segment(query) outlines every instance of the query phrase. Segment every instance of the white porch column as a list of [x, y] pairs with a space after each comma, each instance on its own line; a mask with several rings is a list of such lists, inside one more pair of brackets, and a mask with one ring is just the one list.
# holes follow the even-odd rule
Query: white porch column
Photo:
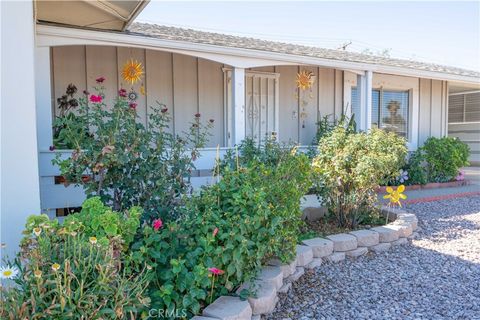
[[371, 128], [372, 102], [372, 87], [373, 73], [370, 71], [366, 71], [364, 75], [357, 75], [357, 88], [359, 96], [360, 108], [360, 113], [357, 118], [359, 120], [357, 124], [358, 128], [362, 131], [366, 131]]
[[372, 117], [372, 87], [373, 75], [372, 71], [366, 71], [365, 80], [366, 80], [365, 91], [366, 89], [365, 95], [366, 103], [365, 108], [366, 120], [365, 118], [366, 124], [366, 128], [367, 130], [371, 129]]
[[22, 237], [22, 231], [28, 215], [40, 213], [39, 179], [38, 162], [35, 97], [34, 56], [35, 41], [34, 36], [33, 5], [32, 1], [1, 1], [0, 7], [1, 15], [1, 146], [0, 151], [1, 161], [0, 180], [1, 202], [0, 209], [1, 225], [0, 242], [6, 244], [6, 249], [0, 249], [2, 256], [8, 255], [12, 257], [13, 253], [17, 251], [19, 242]]
[[53, 143], [53, 136], [52, 127], [53, 123], [52, 110], [51, 68], [50, 47], [37, 47], [35, 50], [35, 85], [37, 116], [37, 124], [38, 146], [38, 151], [47, 151]]
[[232, 128], [233, 136], [231, 140], [233, 144], [237, 144], [241, 142], [245, 137], [245, 69], [235, 67], [232, 71], [232, 108], [233, 106], [232, 115], [233, 115], [232, 120], [233, 124]]

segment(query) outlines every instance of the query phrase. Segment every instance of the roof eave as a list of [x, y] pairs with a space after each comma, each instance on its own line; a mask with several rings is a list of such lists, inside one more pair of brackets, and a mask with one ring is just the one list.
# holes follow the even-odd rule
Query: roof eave
[[[284, 53], [215, 45], [210, 44], [173, 40], [169, 40], [135, 34], [82, 29], [39, 24], [37, 28], [37, 46], [86, 45], [90, 44], [97, 45], [126, 46], [173, 52], [202, 57], [234, 66], [249, 67], [242, 64], [236, 66], [235, 62], [242, 58], [277, 62], [279, 64], [293, 64], [322, 66], [345, 70], [370, 71], [378, 73], [392, 74], [404, 76], [478, 84], [480, 79], [475, 77], [403, 67], [373, 64], [362, 62], [329, 59]], [[228, 63], [229, 59], [217, 60], [221, 57], [235, 57]], [[259, 66], [252, 63], [252, 67]]]

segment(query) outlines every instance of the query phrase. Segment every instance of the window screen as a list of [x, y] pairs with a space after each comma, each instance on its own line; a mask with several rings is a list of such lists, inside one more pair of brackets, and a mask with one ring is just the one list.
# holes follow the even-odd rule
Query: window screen
[[[372, 115], [371, 124], [372, 128], [380, 128], [384, 130], [394, 132], [404, 137], [408, 137], [409, 97], [409, 91], [386, 91], [377, 89], [372, 91]], [[352, 112], [357, 123], [359, 122], [360, 104], [359, 95], [356, 87], [352, 87]]]
[[475, 93], [455, 94], [449, 96], [448, 115], [448, 122], [451, 123], [478, 122], [480, 122], [480, 92], [473, 92]]

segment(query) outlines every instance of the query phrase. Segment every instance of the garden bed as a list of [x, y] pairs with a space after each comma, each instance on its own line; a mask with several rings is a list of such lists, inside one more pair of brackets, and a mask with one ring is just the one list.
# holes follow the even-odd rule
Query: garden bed
[[[358, 230], [353, 232], [336, 234], [323, 238], [317, 237], [304, 240], [302, 244], [297, 246], [295, 259], [288, 264], [282, 263], [277, 259], [272, 259], [262, 269], [254, 284], [258, 288], [256, 296], [251, 296], [245, 301], [238, 297], [228, 296], [221, 296], [203, 310], [202, 316], [220, 319], [237, 319], [248, 320], [273, 312], [278, 300], [278, 293], [287, 293], [291, 288], [293, 283], [302, 277], [306, 270], [311, 270], [321, 267], [323, 262], [338, 263], [348, 258], [355, 259], [368, 253], [379, 253], [389, 250], [392, 246], [408, 244], [408, 240], [416, 237], [417, 221], [415, 214], [408, 213], [402, 210], [383, 207], [380, 215], [388, 215], [390, 223], [384, 226], [375, 228]], [[205, 319], [200, 316], [191, 318], [196, 320]], [[252, 284], [245, 284], [241, 287], [248, 286]]]

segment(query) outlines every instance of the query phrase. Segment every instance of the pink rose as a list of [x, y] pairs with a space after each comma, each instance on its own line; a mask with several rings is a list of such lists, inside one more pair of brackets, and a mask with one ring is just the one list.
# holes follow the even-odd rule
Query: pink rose
[[162, 229], [163, 223], [161, 219], [155, 219], [153, 222], [153, 227], [155, 231], [158, 231], [161, 227]]
[[102, 77], [97, 78], [96, 80], [97, 84], [98, 82], [99, 84], [104, 82], [105, 81], [105, 77], [102, 76]]
[[225, 272], [223, 270], [216, 268], [212, 267], [214, 268], [210, 268], [208, 269], [212, 274], [217, 275], [221, 275]]
[[91, 95], [90, 97], [90, 101], [94, 103], [101, 103], [102, 101], [102, 96], [100, 95]]

